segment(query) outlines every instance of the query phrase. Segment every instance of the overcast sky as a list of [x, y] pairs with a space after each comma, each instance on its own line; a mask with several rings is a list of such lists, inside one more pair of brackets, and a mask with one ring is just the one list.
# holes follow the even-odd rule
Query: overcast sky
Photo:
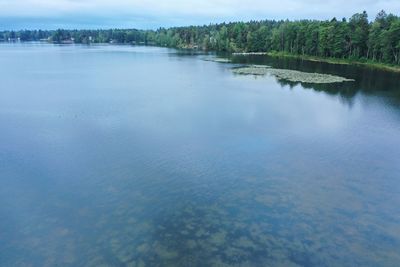
[[354, 13], [366, 10], [373, 19], [377, 13], [383, 9], [390, 13], [400, 15], [400, 0], [273, 0], [150, 0], [0, 0], [0, 29], [33, 29], [40, 28], [44, 29], [67, 28], [108, 28], [112, 27], [129, 28], [138, 28], [147, 29], [151, 28], [200, 24], [205, 24], [217, 22], [259, 19], [326, 19], [348, 17]]

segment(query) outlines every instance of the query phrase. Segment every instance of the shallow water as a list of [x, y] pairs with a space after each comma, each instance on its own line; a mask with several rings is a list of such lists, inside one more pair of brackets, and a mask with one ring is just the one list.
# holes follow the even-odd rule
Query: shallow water
[[[254, 56], [233, 58], [233, 64], [204, 61], [209, 55], [190, 54], [161, 48], [121, 46], [64, 46], [33, 44], [0, 44], [0, 266], [399, 266], [400, 252], [400, 75], [366, 68]], [[279, 81], [273, 76], [258, 77], [235, 75], [231, 68], [243, 64], [266, 64], [274, 67], [332, 74], [356, 80], [352, 83], [328, 85], [304, 85]]]

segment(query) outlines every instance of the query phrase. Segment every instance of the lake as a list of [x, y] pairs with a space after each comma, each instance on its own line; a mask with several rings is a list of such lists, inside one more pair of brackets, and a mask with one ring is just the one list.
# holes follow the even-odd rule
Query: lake
[[[58, 45], [27, 43], [25, 44], [0, 44], [0, 266], [346, 266], [398, 266], [400, 259], [400, 74], [360, 67], [260, 56], [235, 56], [232, 63], [209, 62], [215, 55], [152, 47], [97, 45]], [[235, 75], [231, 69], [243, 64], [264, 64], [280, 68], [339, 75], [356, 81], [332, 84], [302, 84], [284, 81], [270, 76]]]

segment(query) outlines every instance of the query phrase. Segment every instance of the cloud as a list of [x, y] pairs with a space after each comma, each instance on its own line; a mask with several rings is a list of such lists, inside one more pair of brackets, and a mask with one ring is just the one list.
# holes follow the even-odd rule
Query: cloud
[[396, 14], [400, 14], [400, 0], [327, 0], [323, 1], [317, 0], [245, 0], [195, 0], [105, 0], [0, 0], [0, 20], [6, 18], [20, 18], [21, 20], [29, 18], [43, 18], [64, 19], [69, 17], [77, 20], [87, 17], [110, 20], [131, 20], [135, 18], [146, 18], [158, 21], [160, 26], [165, 24], [184, 23], [200, 22], [204, 23], [229, 20], [272, 19], [299, 19], [303, 18], [320, 19], [328, 19], [334, 17], [350, 17], [353, 13], [367, 10], [372, 18], [382, 9]]

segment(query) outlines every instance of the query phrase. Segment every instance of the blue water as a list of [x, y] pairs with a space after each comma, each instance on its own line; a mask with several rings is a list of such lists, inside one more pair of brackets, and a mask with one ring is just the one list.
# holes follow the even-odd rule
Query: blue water
[[[235, 57], [232, 65], [203, 60], [214, 56], [150, 47], [112, 46], [62, 46], [43, 44], [0, 44], [0, 266], [398, 266], [400, 262], [400, 75], [363, 68], [263, 57]], [[231, 68], [244, 63], [268, 64], [272, 66], [340, 75], [357, 81], [331, 85], [313, 85], [289, 83], [270, 76], [260, 77], [233, 75]]]

